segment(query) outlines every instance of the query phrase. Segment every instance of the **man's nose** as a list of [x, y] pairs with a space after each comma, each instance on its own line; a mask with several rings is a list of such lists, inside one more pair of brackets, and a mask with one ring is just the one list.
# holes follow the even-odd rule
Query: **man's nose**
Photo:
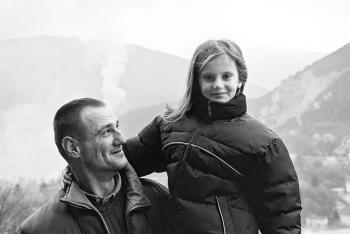
[[114, 136], [114, 144], [118, 145], [125, 144], [126, 142], [126, 140], [124, 136], [119, 129], [116, 129]]

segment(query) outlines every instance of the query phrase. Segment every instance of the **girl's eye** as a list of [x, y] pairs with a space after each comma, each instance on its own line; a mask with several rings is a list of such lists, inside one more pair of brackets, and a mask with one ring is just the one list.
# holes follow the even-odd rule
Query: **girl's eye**
[[213, 77], [209, 75], [206, 75], [202, 77], [203, 80], [208, 81], [212, 81], [213, 79]]
[[230, 74], [224, 74], [223, 78], [226, 80], [228, 80], [233, 76]]

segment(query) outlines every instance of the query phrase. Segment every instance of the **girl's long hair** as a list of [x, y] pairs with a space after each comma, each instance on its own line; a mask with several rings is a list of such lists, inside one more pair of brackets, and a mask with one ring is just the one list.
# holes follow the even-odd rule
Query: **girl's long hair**
[[215, 57], [222, 55], [228, 55], [234, 61], [238, 71], [239, 79], [242, 84], [241, 88], [237, 91], [242, 94], [244, 87], [245, 83], [247, 80], [247, 68], [243, 56], [242, 52], [240, 48], [237, 44], [232, 41], [224, 39], [219, 40], [209, 40], [203, 43], [197, 47], [191, 60], [187, 78], [186, 90], [184, 95], [180, 101], [178, 107], [175, 109], [168, 106], [162, 115], [163, 120], [168, 123], [174, 123], [179, 120], [185, 115], [187, 111], [191, 110], [194, 104], [194, 96], [198, 95], [199, 89], [198, 78], [201, 72], [207, 63]]

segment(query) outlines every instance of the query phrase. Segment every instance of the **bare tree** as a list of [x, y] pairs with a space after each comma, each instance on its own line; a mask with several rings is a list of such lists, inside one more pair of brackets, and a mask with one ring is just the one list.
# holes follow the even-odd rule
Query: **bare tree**
[[22, 188], [19, 184], [14, 184], [8, 181], [0, 181], [0, 233], [13, 233], [17, 227], [32, 211], [35, 206], [36, 208], [36, 202], [29, 202], [26, 198], [26, 194]]

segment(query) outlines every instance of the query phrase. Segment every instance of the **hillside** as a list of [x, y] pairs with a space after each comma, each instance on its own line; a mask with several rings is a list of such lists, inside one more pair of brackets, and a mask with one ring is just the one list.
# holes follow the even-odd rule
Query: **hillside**
[[[142, 108], [128, 112], [125, 114], [120, 116], [119, 119], [120, 124], [120, 128], [123, 133], [125, 137], [129, 138], [137, 135], [139, 132], [141, 130], [149, 123], [158, 115], [160, 115], [163, 111], [166, 105], [166, 103], [161, 104], [148, 107]], [[174, 103], [169, 103], [172, 104]]]
[[[306, 67], [305, 69], [282, 81], [280, 86], [276, 87], [273, 91], [256, 100], [250, 101], [249, 106], [250, 113], [258, 119], [262, 121], [282, 135], [289, 147], [290, 151], [298, 154], [321, 155], [327, 155], [348, 154], [350, 148], [348, 145], [350, 137], [350, 95], [348, 91], [350, 87], [350, 44], [348, 44], [338, 50]], [[349, 147], [348, 152], [343, 148]]]

